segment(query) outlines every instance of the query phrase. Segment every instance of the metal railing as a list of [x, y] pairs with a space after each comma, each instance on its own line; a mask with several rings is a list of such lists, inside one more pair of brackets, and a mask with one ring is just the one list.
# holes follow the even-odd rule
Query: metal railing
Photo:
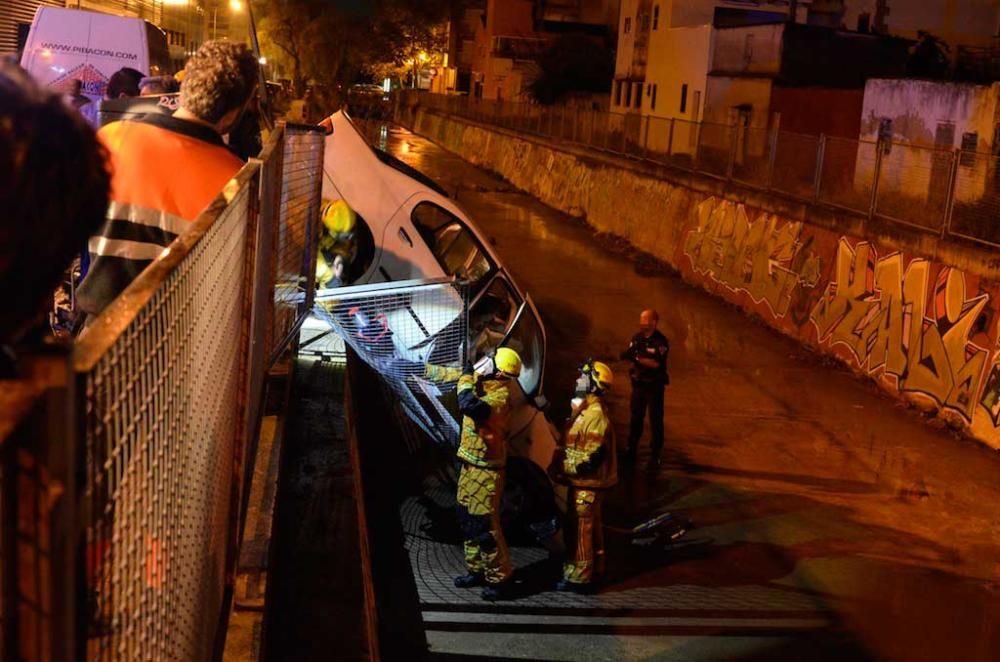
[[413, 90], [403, 92], [399, 107], [404, 113], [420, 107], [522, 133], [578, 144], [589, 148], [679, 168], [787, 196], [806, 203], [827, 205], [946, 236], [956, 236], [992, 246], [1000, 246], [1000, 165], [997, 154], [928, 147], [884, 141], [878, 142], [703, 122], [557, 106], [481, 100], [467, 96], [432, 94]]
[[[33, 494], [23, 480], [16, 480], [18, 465], [5, 454], [1, 484], [5, 496], [2, 547], [4, 659], [21, 659], [18, 650], [44, 651], [36, 659], [211, 659], [217, 650], [243, 522], [267, 371], [292, 341], [311, 304], [324, 135], [317, 127], [278, 126], [260, 159], [251, 160], [198, 219], [114, 301], [78, 340], [58, 391], [66, 401], [65, 430], [44, 416], [24, 419], [23, 443], [38, 456], [65, 444], [75, 452], [60, 464], [52, 459], [34, 470], [38, 476], [66, 475], [74, 479], [47, 492], [62, 519], [22, 534], [6, 514]], [[67, 537], [71, 561], [57, 554], [32, 557], [41, 576], [69, 572], [58, 595], [45, 586], [49, 602], [15, 592], [22, 559], [7, 563], [12, 550], [51, 547], [51, 537]], [[57, 618], [31, 618], [34, 629], [24, 629], [7, 615], [28, 613], [35, 603], [49, 609], [55, 603]], [[5, 449], [17, 447], [2, 434], [5, 412], [0, 411], [0, 437]]]

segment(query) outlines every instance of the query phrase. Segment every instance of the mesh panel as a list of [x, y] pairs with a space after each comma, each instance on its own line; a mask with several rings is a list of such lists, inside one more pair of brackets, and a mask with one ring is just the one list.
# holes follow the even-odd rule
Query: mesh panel
[[759, 187], [767, 187], [770, 161], [771, 131], [767, 129], [757, 128], [737, 127], [735, 131], [736, 144], [734, 150], [733, 178], [742, 182]]
[[698, 137], [697, 170], [719, 176], [727, 176], [733, 140], [734, 127], [725, 125], [702, 123]]
[[909, 145], [885, 145], [881, 160], [876, 205], [876, 213], [904, 223], [931, 229], [941, 229], [946, 209], [953, 156], [953, 152]]
[[325, 290], [318, 292], [313, 314], [329, 323], [353, 350], [384, 379], [411, 418], [438, 442], [457, 446], [459, 429], [457, 418], [448, 411], [455, 411], [455, 386], [467, 354], [468, 320], [465, 287], [451, 282], [420, 284], [418, 280], [404, 283]]
[[998, 156], [990, 154], [962, 152], [956, 175], [953, 209], [950, 229], [955, 233], [978, 240], [1000, 245], [1000, 173]]
[[796, 197], [810, 199], [814, 196], [815, 189], [816, 164], [819, 144], [819, 136], [779, 132], [775, 142], [774, 164], [771, 183], [773, 188]]
[[209, 659], [222, 602], [229, 527], [231, 488], [240, 416], [241, 366], [248, 215], [255, 186], [244, 186], [180, 264], [166, 278], [95, 365], [83, 375], [87, 466], [85, 490], [89, 657], [99, 659]]
[[274, 299], [273, 337], [276, 344], [271, 357], [281, 351], [295, 329], [308, 311], [308, 302], [301, 304], [301, 292], [312, 292], [312, 281], [314, 276], [312, 242], [319, 213], [321, 184], [325, 137], [322, 131], [289, 126], [285, 130], [285, 138], [282, 158], [281, 187], [276, 249]]
[[820, 180], [820, 201], [864, 213], [869, 211], [871, 204], [871, 197], [875, 174], [875, 164], [877, 147], [876, 143], [827, 136]]

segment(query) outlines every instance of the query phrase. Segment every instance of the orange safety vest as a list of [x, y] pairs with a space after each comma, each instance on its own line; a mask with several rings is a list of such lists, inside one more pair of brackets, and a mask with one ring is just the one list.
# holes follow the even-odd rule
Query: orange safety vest
[[144, 269], [210, 204], [244, 163], [230, 152], [218, 134], [210, 128], [163, 114], [148, 114], [137, 119], [109, 123], [98, 132], [98, 137], [109, 152], [112, 175], [112, 199], [101, 231], [89, 240], [91, 267], [78, 291], [78, 306], [91, 316], [100, 313]]

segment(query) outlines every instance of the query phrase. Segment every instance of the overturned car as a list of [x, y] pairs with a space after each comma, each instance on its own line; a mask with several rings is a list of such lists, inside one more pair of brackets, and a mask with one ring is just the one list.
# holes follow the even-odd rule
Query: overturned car
[[359, 356], [382, 377], [409, 418], [437, 443], [456, 447], [460, 430], [454, 400], [454, 384], [438, 384], [425, 376], [426, 365], [461, 366], [467, 359], [481, 369], [498, 347], [509, 347], [518, 352], [524, 363], [513, 396], [510, 424], [512, 464], [528, 459], [533, 468], [518, 467], [514, 473], [532, 475], [530, 489], [553, 490], [545, 474], [556, 446], [557, 433], [541, 411], [545, 403], [542, 393], [545, 352], [545, 331], [529, 295], [521, 290], [476, 226], [436, 183], [389, 154], [371, 147], [346, 113], [339, 112], [328, 119], [334, 131], [327, 138], [324, 159], [323, 224], [318, 267], [315, 316], [334, 327]]

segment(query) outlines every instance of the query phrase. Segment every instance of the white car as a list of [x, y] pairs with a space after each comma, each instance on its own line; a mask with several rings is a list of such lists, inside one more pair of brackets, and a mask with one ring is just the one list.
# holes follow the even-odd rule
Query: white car
[[[488, 360], [488, 351], [506, 345], [519, 352], [524, 363], [512, 404], [511, 444], [515, 454], [531, 459], [541, 470], [547, 468], [555, 448], [556, 432], [541, 412], [545, 345], [545, 331], [529, 295], [521, 290], [473, 222], [439, 185], [389, 154], [373, 148], [344, 112], [332, 116], [333, 133], [326, 140], [322, 197], [328, 200], [343, 199], [358, 216], [355, 233], [361, 245], [344, 284], [352, 286], [385, 283], [407, 285], [416, 280], [455, 278], [469, 283], [469, 356], [480, 370]], [[457, 438], [457, 423], [441, 404], [432, 384], [413, 374], [395, 371], [392, 366], [443, 362], [461, 365], [455, 342], [445, 343], [449, 328], [462, 313], [462, 303], [453, 289], [449, 297], [414, 298], [401, 306], [386, 305], [377, 320], [362, 319], [375, 358], [369, 360], [400, 393], [411, 417], [439, 441], [448, 436], [452, 444]], [[344, 311], [355, 310], [336, 288], [317, 291], [317, 302], [339, 301], [342, 323], [349, 333], [359, 333], [355, 321], [345, 321]], [[347, 297], [365, 297], [371, 288], [364, 288]], [[449, 436], [439, 433], [450, 428]]]

